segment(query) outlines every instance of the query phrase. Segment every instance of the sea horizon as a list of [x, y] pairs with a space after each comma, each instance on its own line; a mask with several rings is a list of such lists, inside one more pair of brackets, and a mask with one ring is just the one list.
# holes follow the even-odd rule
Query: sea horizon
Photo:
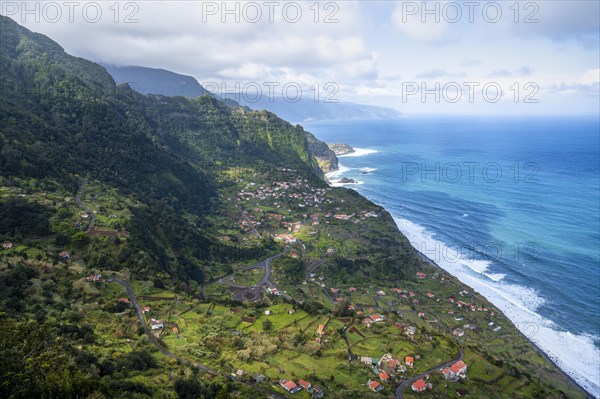
[[[414, 246], [444, 269], [484, 296], [504, 313], [526, 337], [578, 384], [595, 397], [600, 397], [600, 341], [597, 310], [599, 256], [598, 215], [598, 119], [591, 117], [500, 118], [444, 117], [406, 117], [401, 120], [312, 122], [304, 126], [323, 141], [349, 144], [357, 151], [339, 157], [340, 169], [330, 175], [333, 185], [352, 188], [389, 211], [400, 230]], [[355, 180], [350, 184], [335, 183], [342, 176]]]

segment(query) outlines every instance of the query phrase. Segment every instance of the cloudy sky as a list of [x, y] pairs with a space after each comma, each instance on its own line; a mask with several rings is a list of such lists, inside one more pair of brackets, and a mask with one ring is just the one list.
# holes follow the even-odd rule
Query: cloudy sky
[[300, 85], [303, 97], [338, 100], [393, 107], [407, 114], [431, 113], [548, 115], [565, 114], [598, 114], [600, 77], [600, 10], [598, 1], [404, 1], [248, 1], [156, 1], [123, 2], [33, 1], [2, 1], [1, 12], [32, 30], [45, 34], [61, 44], [69, 54], [117, 65], [138, 65], [166, 69], [193, 76], [204, 85], [234, 90], [237, 84], [251, 91], [261, 86], [264, 95], [269, 95], [269, 86], [279, 96], [286, 87], [292, 98]]

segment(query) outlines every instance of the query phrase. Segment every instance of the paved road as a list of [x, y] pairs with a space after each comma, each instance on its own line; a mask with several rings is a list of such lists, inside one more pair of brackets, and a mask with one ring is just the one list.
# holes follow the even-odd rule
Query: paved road
[[191, 364], [208, 373], [215, 375], [221, 374], [219, 372], [204, 365], [182, 357], [170, 351], [163, 347], [151, 331], [143, 315], [143, 313], [131, 286], [127, 281], [117, 278], [108, 279], [109, 282], [115, 282], [123, 286], [126, 290], [131, 302], [135, 309], [138, 318], [148, 338], [150, 343], [154, 345], [160, 352], [174, 359]]
[[248, 224], [252, 229], [257, 237], [260, 239], [262, 239], [261, 235], [260, 234], [256, 229], [253, 224], [248, 217], [245, 211], [244, 210], [240, 210], [243, 218], [245, 219]]
[[281, 256], [283, 254], [279, 254], [268, 258], [258, 263], [246, 267], [242, 269], [244, 271], [259, 268], [264, 268], [265, 274], [259, 282], [253, 286], [249, 287], [237, 287], [242, 289], [234, 294], [234, 299], [241, 301], [256, 301], [262, 298], [262, 286], [275, 287], [270, 280], [272, 273], [271, 264], [273, 260]]
[[344, 326], [342, 330], [342, 337], [344, 340], [347, 347], [348, 354], [349, 360], [350, 361], [354, 360], [356, 358], [351, 349], [351, 347], [347, 337], [347, 331], [351, 328], [354, 323], [354, 319], [352, 319], [349, 323]]
[[305, 276], [305, 280], [308, 281], [309, 279], [310, 274], [325, 262], [325, 259], [321, 259], [317, 261], [316, 261], [314, 265], [309, 269]]
[[93, 212], [89, 209], [81, 199], [79, 196], [79, 192], [87, 185], [87, 181], [85, 179], [81, 184], [79, 191], [76, 195], [75, 198], [76, 203], [86, 211], [89, 216], [89, 221], [87, 226], [85, 230], [86, 234], [91, 229], [95, 220], [95, 216]]
[[403, 391], [414, 382], [425, 377], [427, 374], [431, 374], [444, 368], [449, 367], [456, 362], [464, 359], [464, 353], [463, 349], [459, 347], [458, 350], [458, 356], [450, 361], [440, 364], [428, 370], [423, 372], [409, 380], [405, 380], [397, 387], [396, 392], [396, 399], [403, 399]]

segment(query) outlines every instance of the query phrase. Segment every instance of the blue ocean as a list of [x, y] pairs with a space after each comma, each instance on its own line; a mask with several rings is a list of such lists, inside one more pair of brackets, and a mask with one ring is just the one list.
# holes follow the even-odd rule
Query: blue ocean
[[599, 118], [517, 118], [411, 117], [397, 120], [325, 122], [303, 123], [306, 129], [328, 143], [345, 143], [357, 149], [355, 153], [340, 157], [340, 170], [329, 177], [333, 184], [342, 177], [353, 179], [356, 183], [346, 184], [387, 209], [394, 217], [400, 229], [416, 247], [448, 271], [485, 296], [505, 313], [516, 325], [566, 372], [595, 396], [600, 396], [600, 124]]

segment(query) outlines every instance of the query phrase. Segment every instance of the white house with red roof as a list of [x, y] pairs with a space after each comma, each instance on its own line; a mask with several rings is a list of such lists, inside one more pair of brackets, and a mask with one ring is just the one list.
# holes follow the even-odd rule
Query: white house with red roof
[[451, 366], [442, 370], [442, 374], [445, 379], [449, 381], [456, 381], [461, 378], [465, 378], [466, 376], [467, 366], [462, 360], [455, 363]]
[[383, 315], [377, 314], [373, 314], [369, 316], [369, 317], [373, 323], [381, 322], [385, 320], [385, 318]]
[[412, 390], [416, 392], [421, 392], [426, 390], [427, 388], [427, 384], [424, 379], [420, 379], [416, 381], [411, 385]]
[[383, 371], [380, 371], [379, 373], [379, 377], [382, 381], [386, 381], [390, 378], [387, 372]]
[[324, 330], [325, 326], [322, 324], [318, 326], [317, 330], [317, 334], [320, 336], [324, 335]]
[[377, 392], [381, 391], [383, 388], [383, 387], [380, 383], [376, 381], [368, 380], [367, 385], [372, 391]]
[[294, 381], [288, 380], [283, 380], [278, 384], [284, 389], [288, 392], [292, 394], [293, 394], [301, 390], [301, 389]]

